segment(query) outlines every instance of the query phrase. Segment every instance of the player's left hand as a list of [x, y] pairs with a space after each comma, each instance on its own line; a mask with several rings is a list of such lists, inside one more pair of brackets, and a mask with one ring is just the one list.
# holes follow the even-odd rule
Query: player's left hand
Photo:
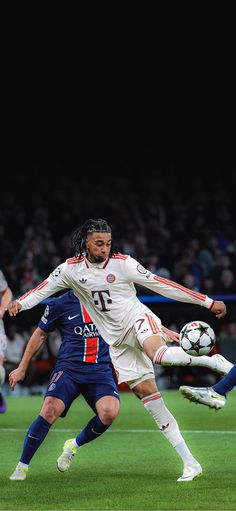
[[7, 309], [10, 316], [15, 316], [21, 311], [22, 307], [22, 306], [19, 302], [15, 300], [16, 301], [11, 301], [8, 305], [6, 311]]
[[9, 383], [12, 391], [15, 387], [18, 382], [23, 380], [25, 376], [25, 370], [20, 367], [19, 367], [14, 370], [10, 372], [9, 377]]
[[227, 311], [225, 303], [222, 301], [214, 301], [211, 310], [216, 316], [219, 320], [222, 316], [223, 317], [226, 315]]
[[169, 343], [170, 342], [175, 342], [179, 343], [179, 333], [178, 333], [167, 328], [162, 325], [162, 329], [165, 334], [167, 335]]

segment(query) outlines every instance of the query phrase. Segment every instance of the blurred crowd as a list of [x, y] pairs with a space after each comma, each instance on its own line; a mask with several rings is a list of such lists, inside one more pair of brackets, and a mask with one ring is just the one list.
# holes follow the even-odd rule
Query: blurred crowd
[[[88, 218], [104, 217], [113, 228], [113, 235], [120, 251], [133, 256], [149, 269], [159, 275], [175, 281], [187, 287], [210, 295], [236, 295], [236, 256], [235, 173], [228, 172], [225, 180], [221, 169], [217, 169], [207, 177], [207, 172], [198, 172], [190, 167], [186, 177], [177, 169], [128, 168], [120, 172], [118, 167], [113, 164], [104, 168], [103, 164], [95, 164], [86, 167], [56, 162], [28, 162], [24, 169], [22, 162], [8, 162], [7, 185], [1, 198], [0, 225], [0, 267], [6, 278], [15, 298], [20, 296], [39, 283], [58, 265], [71, 255], [70, 238], [72, 231]], [[24, 325], [19, 320], [17, 333], [26, 339], [36, 320], [31, 312]], [[222, 337], [236, 325], [234, 306], [222, 328]], [[138, 294], [148, 294], [149, 290], [137, 287]], [[14, 182], [10, 177], [14, 169]], [[25, 324], [28, 330], [24, 333]]]
[[[0, 266], [4, 272], [15, 296], [22, 294], [45, 278], [60, 262], [71, 256], [70, 233], [87, 218], [96, 217], [106, 218], [113, 228], [121, 252], [132, 255], [153, 271], [193, 289], [216, 294], [236, 294], [236, 245], [234, 179], [223, 181], [220, 176], [207, 180], [207, 176], [199, 177], [196, 172], [181, 181], [179, 173], [175, 176], [175, 169], [169, 169], [169, 176], [165, 170], [148, 172], [137, 170], [137, 175], [123, 176], [111, 169], [111, 175], [103, 174], [102, 169], [90, 169], [96, 176], [84, 175], [82, 168], [76, 173], [64, 168], [67, 179], [60, 180], [55, 173], [45, 175], [39, 164], [33, 164], [28, 173], [21, 173], [4, 192], [1, 201], [0, 224]], [[64, 170], [58, 169], [58, 174]]]

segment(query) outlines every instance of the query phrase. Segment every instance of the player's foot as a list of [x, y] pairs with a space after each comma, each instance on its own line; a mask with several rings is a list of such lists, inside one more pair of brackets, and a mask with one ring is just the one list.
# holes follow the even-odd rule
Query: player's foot
[[28, 469], [27, 467], [23, 467], [19, 464], [18, 464], [9, 479], [12, 480], [19, 480], [17, 481], [25, 480], [26, 478], [27, 473]]
[[220, 354], [216, 354], [211, 356], [212, 359], [216, 364], [215, 368], [213, 369], [217, 372], [222, 376], [225, 376], [230, 371], [233, 366], [233, 364], [226, 359], [221, 355]]
[[6, 408], [7, 408], [6, 402], [1, 391], [0, 392], [0, 413], [4, 413], [6, 412]]
[[216, 410], [220, 409], [224, 407], [226, 403], [226, 397], [221, 395], [214, 391], [213, 387], [196, 387], [180, 386], [179, 390], [186, 398], [197, 403], [203, 404], [211, 408], [215, 408]]
[[194, 462], [190, 463], [185, 465], [182, 476], [178, 478], [177, 482], [186, 482], [191, 481], [196, 478], [200, 476], [202, 473], [202, 468], [200, 464], [195, 460]]
[[63, 451], [61, 455], [57, 460], [57, 467], [59, 471], [63, 472], [68, 470], [70, 466], [72, 460], [75, 455], [77, 450], [72, 443], [74, 439], [69, 439], [64, 443], [63, 450]]

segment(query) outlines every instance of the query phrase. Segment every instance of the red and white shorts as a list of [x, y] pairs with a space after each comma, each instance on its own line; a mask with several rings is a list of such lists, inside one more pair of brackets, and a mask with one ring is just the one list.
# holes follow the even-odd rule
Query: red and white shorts
[[132, 327], [126, 334], [122, 341], [115, 343], [115, 345], [110, 345], [110, 355], [115, 369], [119, 384], [123, 382], [128, 383], [131, 388], [145, 380], [148, 379], [154, 378], [154, 369], [152, 360], [147, 356], [143, 349], [143, 344], [146, 339], [154, 335], [159, 335], [165, 339], [162, 329], [161, 321], [153, 312], [149, 310], [138, 315]]

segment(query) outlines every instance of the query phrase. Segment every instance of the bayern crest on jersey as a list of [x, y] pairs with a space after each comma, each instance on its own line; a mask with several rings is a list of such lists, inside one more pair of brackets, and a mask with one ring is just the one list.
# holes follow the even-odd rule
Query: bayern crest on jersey
[[107, 282], [109, 283], [113, 283], [116, 279], [115, 275], [113, 274], [108, 274], [106, 277]]

